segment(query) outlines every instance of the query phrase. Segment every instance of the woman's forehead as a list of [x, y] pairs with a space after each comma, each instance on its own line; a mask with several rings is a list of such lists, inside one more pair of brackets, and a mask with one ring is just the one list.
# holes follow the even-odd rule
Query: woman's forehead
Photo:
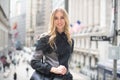
[[54, 16], [64, 16], [64, 13], [62, 11], [59, 11], [55, 12]]

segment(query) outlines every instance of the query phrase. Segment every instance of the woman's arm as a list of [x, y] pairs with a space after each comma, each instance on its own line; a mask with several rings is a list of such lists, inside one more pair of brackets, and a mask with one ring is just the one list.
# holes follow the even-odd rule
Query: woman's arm
[[74, 40], [72, 38], [72, 48], [71, 53], [73, 53], [74, 49]]
[[44, 62], [43, 64], [42, 59], [45, 51], [47, 47], [47, 39], [48, 38], [45, 37], [41, 38], [39, 41], [38, 39], [38, 43], [36, 47], [36, 50], [34, 54], [32, 59], [31, 60], [31, 64], [32, 68], [40, 72], [45, 74], [49, 74], [52, 66]]

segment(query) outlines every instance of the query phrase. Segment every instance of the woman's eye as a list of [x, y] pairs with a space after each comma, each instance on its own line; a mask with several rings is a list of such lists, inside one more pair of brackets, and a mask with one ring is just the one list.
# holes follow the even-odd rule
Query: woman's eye
[[56, 20], [59, 18], [55, 17], [53, 18]]
[[61, 19], [64, 19], [64, 17], [61, 17]]

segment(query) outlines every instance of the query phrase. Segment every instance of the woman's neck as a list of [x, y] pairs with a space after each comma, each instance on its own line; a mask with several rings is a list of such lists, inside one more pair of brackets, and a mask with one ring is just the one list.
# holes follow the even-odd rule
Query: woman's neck
[[62, 32], [63, 34], [64, 30], [57, 30], [57, 32], [61, 34]]

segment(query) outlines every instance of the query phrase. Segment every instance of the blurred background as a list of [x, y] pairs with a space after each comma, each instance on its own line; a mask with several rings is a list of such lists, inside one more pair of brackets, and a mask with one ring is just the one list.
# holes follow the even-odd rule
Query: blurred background
[[[52, 12], [52, 10], [58, 7], [62, 7], [62, 8], [66, 9], [69, 15], [70, 25], [70, 30], [72, 37], [75, 41], [74, 50], [72, 57], [70, 61], [70, 68], [72, 75], [73, 73], [74, 80], [112, 80], [112, 75], [113, 75], [112, 71], [113, 67], [113, 58], [109, 57], [110, 56], [109, 51], [109, 47], [113, 45], [112, 43], [114, 39], [115, 36], [116, 36], [116, 46], [120, 46], [120, 0], [117, 0], [117, 9], [114, 8], [114, 1], [116, 0], [0, 0], [0, 80], [29, 80], [29, 79], [31, 75], [34, 70], [30, 67], [29, 63], [31, 58], [35, 51], [35, 47], [37, 43], [37, 39], [39, 38], [40, 34], [46, 32], [48, 29], [50, 13]], [[118, 54], [117, 53], [118, 58], [117, 71], [118, 77], [117, 75], [117, 80], [120, 80], [120, 60], [119, 62], [120, 55]], [[114, 27], [118, 35], [110, 35], [114, 32]], [[115, 22], [115, 18], [116, 20], [116, 26], [114, 26]], [[116, 9], [117, 15], [114, 14]], [[116, 18], [114, 17], [117, 16]]]

